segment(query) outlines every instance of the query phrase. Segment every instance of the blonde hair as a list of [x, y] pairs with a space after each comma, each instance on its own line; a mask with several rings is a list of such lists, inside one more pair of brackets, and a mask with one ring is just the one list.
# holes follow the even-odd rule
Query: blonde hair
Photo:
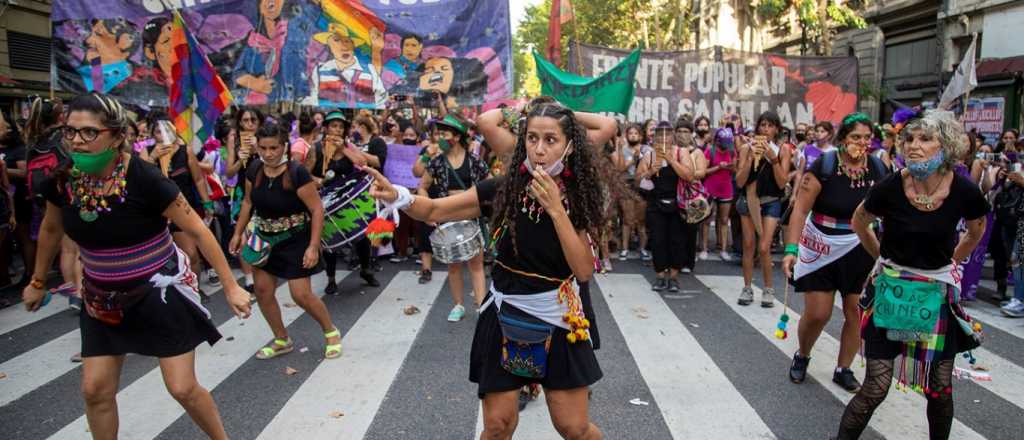
[[967, 152], [968, 146], [964, 141], [965, 134], [962, 123], [958, 121], [952, 112], [943, 110], [926, 110], [921, 117], [910, 121], [901, 132], [901, 136], [904, 143], [909, 142], [912, 138], [912, 131], [922, 130], [927, 136], [934, 137], [938, 140], [944, 153], [944, 158], [942, 166], [942, 170], [952, 170], [955, 165]]

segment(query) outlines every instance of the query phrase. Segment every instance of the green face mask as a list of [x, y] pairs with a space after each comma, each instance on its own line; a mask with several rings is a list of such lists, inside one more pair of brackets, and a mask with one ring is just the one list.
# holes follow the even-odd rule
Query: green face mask
[[451, 145], [448, 141], [448, 140], [441, 138], [438, 142], [438, 146], [442, 152], [447, 152], [451, 149]]
[[108, 148], [98, 153], [91, 153], [71, 152], [71, 158], [76, 169], [83, 173], [96, 175], [102, 172], [107, 165], [112, 161], [116, 153], [116, 149], [112, 148]]

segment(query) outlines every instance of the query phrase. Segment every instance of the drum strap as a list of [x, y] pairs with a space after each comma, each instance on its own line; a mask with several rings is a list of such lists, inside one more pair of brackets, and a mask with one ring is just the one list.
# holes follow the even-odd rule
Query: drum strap
[[[468, 188], [459, 176], [457, 172], [448, 160], [447, 156], [443, 156], [446, 167], [449, 174], [452, 175], [460, 187], [459, 190], [467, 190]], [[464, 160], [466, 161], [470, 160], [468, 151]]]

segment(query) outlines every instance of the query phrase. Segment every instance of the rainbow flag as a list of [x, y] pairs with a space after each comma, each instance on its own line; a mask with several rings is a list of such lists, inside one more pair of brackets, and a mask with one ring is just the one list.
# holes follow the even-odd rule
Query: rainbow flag
[[328, 23], [332, 22], [342, 25], [348, 29], [349, 35], [357, 47], [370, 44], [370, 29], [375, 28], [382, 33], [386, 27], [384, 22], [363, 4], [361, 0], [321, 0], [323, 17]]
[[[172, 25], [171, 43], [173, 50], [171, 58], [172, 64], [172, 77], [168, 86], [169, 92], [169, 104], [168, 113], [175, 126], [178, 135], [191, 147], [200, 146], [212, 136], [216, 122], [233, 100], [229, 90], [204, 53], [193, 35], [188, 29], [180, 13], [175, 9]], [[191, 150], [197, 151], [198, 147]]]

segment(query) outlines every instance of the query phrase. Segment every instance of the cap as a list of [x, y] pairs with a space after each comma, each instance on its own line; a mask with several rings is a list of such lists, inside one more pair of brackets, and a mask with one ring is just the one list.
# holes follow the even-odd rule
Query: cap
[[464, 125], [451, 115], [449, 114], [444, 117], [443, 119], [436, 121], [437, 125], [443, 126], [451, 128], [464, 135], [467, 134], [467, 129]]
[[324, 123], [334, 120], [340, 120], [347, 123], [348, 121], [341, 110], [333, 110], [328, 112], [324, 119]]
[[654, 131], [663, 130], [667, 130], [674, 131], [674, 126], [670, 123], [667, 121], [659, 121], [656, 125], [654, 129], [656, 130]]

